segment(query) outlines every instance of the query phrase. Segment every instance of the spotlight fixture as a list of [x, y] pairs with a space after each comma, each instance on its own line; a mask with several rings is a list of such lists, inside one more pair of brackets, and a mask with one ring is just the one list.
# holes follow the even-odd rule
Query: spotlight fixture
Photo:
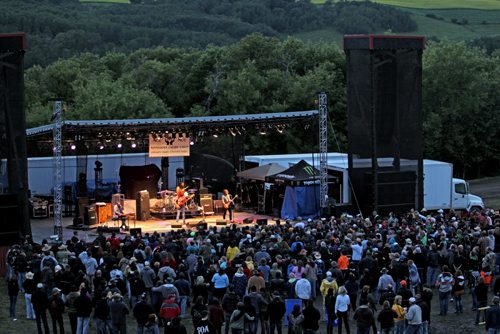
[[281, 134], [284, 132], [285, 126], [280, 124], [281, 125], [277, 125], [276, 127], [276, 131]]
[[229, 127], [229, 131], [232, 136], [236, 136], [237, 134], [238, 133], [234, 130], [236, 129], [230, 128]]
[[97, 145], [100, 151], [101, 150], [102, 150], [106, 147], [101, 143], [99, 142]]
[[122, 148], [122, 143], [121, 142], [117, 144], [117, 148]]
[[138, 145], [134, 142], [131, 143], [131, 148], [135, 149], [137, 146]]
[[268, 134], [267, 133], [267, 128], [264, 126], [259, 129], [259, 134], [264, 135]]
[[158, 132], [157, 132], [153, 134], [153, 140], [156, 142], [158, 142], [162, 140], [162, 134]]
[[76, 145], [75, 144], [71, 144], [70, 147], [71, 150], [76, 150]]
[[214, 131], [213, 136], [214, 138], [218, 138], [218, 134], [215, 132]]
[[190, 142], [191, 147], [192, 146], [196, 143], [192, 140]]

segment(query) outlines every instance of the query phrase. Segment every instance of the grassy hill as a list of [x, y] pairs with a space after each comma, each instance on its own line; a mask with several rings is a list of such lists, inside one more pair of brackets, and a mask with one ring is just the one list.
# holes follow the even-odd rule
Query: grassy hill
[[[431, 38], [455, 40], [470, 40], [482, 37], [500, 36], [500, 1], [495, 0], [389, 0], [376, 0], [373, 2], [394, 6], [411, 13], [411, 17], [417, 24], [419, 28], [415, 31], [406, 35], [421, 35]], [[331, 28], [327, 28], [314, 31], [302, 32], [295, 35], [303, 40], [322, 41], [332, 41], [341, 42], [342, 38], [342, 34]], [[373, 33], [390, 34], [390, 31], [373, 31]], [[324, 3], [324, 0], [313, 0], [317, 3]]]

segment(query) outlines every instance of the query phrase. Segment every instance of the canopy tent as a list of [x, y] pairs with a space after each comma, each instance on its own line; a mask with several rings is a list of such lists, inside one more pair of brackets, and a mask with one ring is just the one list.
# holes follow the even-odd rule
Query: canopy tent
[[287, 169], [274, 175], [266, 177], [266, 182], [279, 183], [287, 185], [284, 199], [281, 211], [281, 219], [296, 219], [297, 217], [308, 218], [313, 218], [319, 215], [319, 171], [302, 159], [298, 163]]
[[237, 177], [245, 179], [256, 180], [261, 181], [265, 181], [266, 177], [280, 173], [288, 168], [275, 163], [268, 164], [249, 169], [242, 171], [237, 173]]
[[320, 173], [318, 170], [304, 160], [298, 161], [298, 163], [287, 169], [274, 175], [266, 177], [266, 182], [273, 183], [283, 183], [290, 186], [302, 186], [319, 185], [320, 183], [319, 177]]

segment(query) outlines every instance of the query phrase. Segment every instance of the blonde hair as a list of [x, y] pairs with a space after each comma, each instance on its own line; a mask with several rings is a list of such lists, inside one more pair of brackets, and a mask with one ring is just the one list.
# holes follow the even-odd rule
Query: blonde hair
[[402, 296], [400, 295], [396, 295], [394, 300], [394, 304], [401, 305], [402, 301]]
[[341, 286], [338, 291], [338, 294], [345, 295], [347, 294], [347, 291], [345, 287], [343, 286]]

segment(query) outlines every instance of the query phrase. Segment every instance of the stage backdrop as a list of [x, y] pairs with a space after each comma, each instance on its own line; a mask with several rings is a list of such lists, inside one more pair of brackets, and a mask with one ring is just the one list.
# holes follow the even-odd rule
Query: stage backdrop
[[154, 135], [150, 134], [149, 137], [149, 157], [167, 157], [190, 156], [190, 138], [184, 134], [178, 134], [167, 134], [160, 138], [156, 139]]

